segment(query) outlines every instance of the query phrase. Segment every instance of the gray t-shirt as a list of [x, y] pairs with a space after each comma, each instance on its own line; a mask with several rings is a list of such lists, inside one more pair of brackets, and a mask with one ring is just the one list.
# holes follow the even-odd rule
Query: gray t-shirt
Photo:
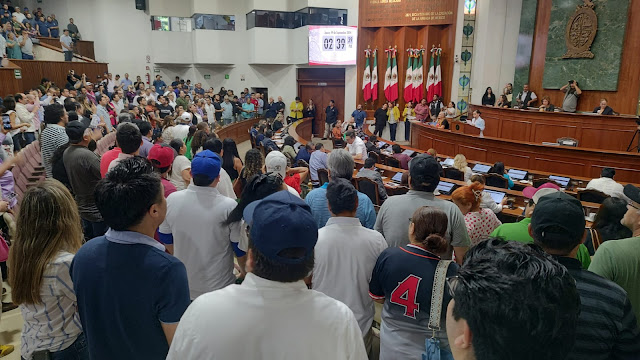
[[575, 93], [575, 91], [571, 92], [569, 91], [569, 87], [568, 87], [564, 90], [565, 94], [562, 106], [563, 111], [568, 112], [575, 113], [577, 109], [577, 103], [580, 95]]
[[[450, 241], [453, 247], [466, 247], [470, 246], [470, 240], [462, 213], [456, 205], [451, 202], [436, 198], [433, 193], [411, 190], [407, 194], [394, 196], [389, 197], [382, 206], [378, 214], [374, 229], [383, 234], [390, 247], [395, 247], [405, 245], [409, 243], [408, 231], [409, 225], [409, 219], [411, 219], [416, 209], [423, 206], [429, 206], [436, 207], [442, 210], [447, 214], [448, 220], [448, 226], [446, 235], [446, 239]], [[451, 248], [448, 255], [442, 258], [451, 259]]]
[[[28, 37], [27, 36], [25, 43], [21, 48], [22, 53], [25, 54], [33, 56], [33, 44], [30, 38]], [[23, 39], [23, 36], [19, 36], [17, 41], [19, 42], [17, 43], [22, 43]]]
[[[64, 44], [70, 48], [72, 48], [72, 38], [69, 36], [64, 35], [60, 37], [60, 42]], [[63, 48], [63, 51], [73, 51], [66, 48]]]
[[63, 161], [78, 207], [81, 217], [87, 221], [96, 222], [102, 221], [102, 217], [95, 204], [94, 191], [97, 184], [101, 179], [100, 166], [100, 158], [86, 147], [82, 146], [71, 145], [63, 154]]

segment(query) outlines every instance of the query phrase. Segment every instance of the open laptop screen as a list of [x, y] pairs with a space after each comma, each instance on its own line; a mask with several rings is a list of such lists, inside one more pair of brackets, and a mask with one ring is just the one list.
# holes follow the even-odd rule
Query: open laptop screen
[[436, 189], [441, 193], [446, 194], [450, 194], [452, 191], [455, 184], [447, 182], [442, 181], [441, 180]]
[[403, 174], [403, 172], [398, 172], [393, 176], [391, 180], [398, 183], [401, 183], [402, 178]]
[[450, 158], [448, 158], [444, 160], [442, 164], [444, 166], [448, 166], [450, 167], [454, 165], [454, 159]]
[[482, 164], [477, 164], [473, 167], [472, 171], [476, 173], [481, 173], [485, 174], [488, 173], [491, 168], [491, 166]]
[[528, 173], [527, 171], [520, 170], [514, 169], [510, 169], [508, 172], [509, 177], [515, 180], [524, 180]]
[[506, 195], [504, 192], [501, 192], [489, 190], [485, 190], [483, 191], [489, 194], [490, 194], [494, 202], [495, 202], [498, 204], [500, 204]]
[[566, 177], [552, 175], [548, 177], [550, 178], [549, 179], [556, 181], [559, 184], [564, 188], [567, 187], [570, 181], [570, 178]]

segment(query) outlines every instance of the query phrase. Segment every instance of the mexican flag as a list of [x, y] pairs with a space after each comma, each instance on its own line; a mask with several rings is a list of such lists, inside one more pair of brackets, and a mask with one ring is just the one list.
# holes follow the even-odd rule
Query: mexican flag
[[390, 92], [391, 88], [392, 78], [391, 57], [391, 49], [385, 51], [387, 54], [387, 65], [385, 74], [384, 89], [384, 93], [387, 100], [390, 100], [391, 96]]
[[373, 53], [373, 68], [371, 74], [371, 99], [372, 101], [376, 101], [378, 97], [378, 77], [377, 56], [377, 48]]
[[404, 92], [403, 96], [406, 103], [407, 102], [412, 101], [413, 97], [413, 64], [412, 66], [413, 60], [413, 49], [408, 49], [408, 61], [406, 70], [405, 83]]
[[440, 62], [441, 56], [441, 50], [438, 50], [435, 70], [434, 89], [434, 94], [439, 96], [441, 99], [442, 95], [442, 78]]
[[435, 93], [435, 71], [434, 62], [435, 50], [432, 50], [430, 59], [430, 63], [427, 83], [426, 88], [427, 86], [427, 103], [431, 102]]
[[423, 50], [418, 50], [419, 53], [414, 61], [413, 70], [413, 98], [414, 102], [419, 103], [424, 96], [423, 83]]
[[389, 101], [393, 101], [397, 100], [399, 96], [398, 79], [398, 70], [396, 54], [396, 50], [393, 50], [392, 61], [392, 69], [390, 89], [389, 93], [390, 95]]
[[364, 100], [367, 101], [371, 99], [371, 75], [370, 60], [369, 58], [370, 56], [368, 51], [366, 51], [366, 64], [363, 77], [363, 83], [362, 87], [364, 96]]

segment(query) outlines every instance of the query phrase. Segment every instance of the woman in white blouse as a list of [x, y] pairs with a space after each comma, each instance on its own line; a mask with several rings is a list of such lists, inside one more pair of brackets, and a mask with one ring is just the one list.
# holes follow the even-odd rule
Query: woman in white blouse
[[20, 306], [24, 323], [21, 339], [21, 356], [25, 359], [40, 358], [89, 359], [88, 349], [80, 322], [77, 310], [77, 303], [69, 270], [75, 253], [82, 244], [83, 234], [77, 206], [71, 194], [64, 185], [54, 179], [48, 179], [28, 189], [24, 195], [17, 220], [16, 236], [9, 257], [9, 282], [12, 287], [13, 302]]
[[472, 171], [468, 166], [467, 161], [465, 156], [461, 154], [457, 154], [454, 158], [454, 162], [453, 167], [458, 170], [464, 173], [464, 181], [468, 183], [472, 175]]

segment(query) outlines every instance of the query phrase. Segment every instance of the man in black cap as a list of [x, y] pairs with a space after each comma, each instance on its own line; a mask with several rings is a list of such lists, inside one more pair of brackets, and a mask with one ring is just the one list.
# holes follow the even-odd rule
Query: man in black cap
[[567, 359], [589, 359], [636, 358], [640, 357], [640, 332], [626, 292], [618, 285], [592, 272], [583, 269], [577, 257], [578, 249], [586, 237], [584, 213], [581, 202], [575, 198], [562, 192], [555, 192], [540, 197], [533, 212], [529, 231], [535, 242], [560, 263], [566, 267], [575, 280], [581, 302], [581, 310], [578, 321], [578, 335]]
[[100, 213], [95, 203], [94, 192], [95, 187], [101, 178], [100, 167], [100, 158], [93, 152], [88, 149], [90, 141], [99, 139], [101, 136], [100, 128], [97, 128], [93, 131], [81, 122], [76, 120], [68, 123], [65, 130], [69, 138], [70, 145], [65, 151], [63, 155], [63, 161], [78, 207], [82, 220], [85, 239], [89, 240], [96, 237], [104, 235], [107, 230]]
[[[379, 211], [374, 229], [383, 234], [390, 247], [405, 245], [409, 243], [408, 230], [408, 222], [417, 208], [424, 206], [431, 206], [439, 208], [447, 213], [448, 225], [446, 237], [455, 251], [456, 261], [460, 264], [470, 245], [470, 240], [462, 213], [456, 205], [451, 202], [436, 198], [433, 193], [440, 181], [438, 161], [428, 154], [421, 154], [412, 159], [409, 163], [409, 177], [410, 191], [404, 195], [391, 196], [384, 203]], [[451, 246], [447, 254], [439, 254], [447, 259], [452, 259]]]
[[632, 230], [633, 234], [632, 238], [604, 242], [597, 250], [590, 266], [589, 270], [608, 279], [613, 281], [619, 285], [626, 291], [631, 303], [637, 319], [640, 318], [640, 274], [637, 269], [640, 269], [640, 189], [628, 183], [624, 188], [624, 195], [629, 199], [626, 213], [621, 221], [622, 224]]

